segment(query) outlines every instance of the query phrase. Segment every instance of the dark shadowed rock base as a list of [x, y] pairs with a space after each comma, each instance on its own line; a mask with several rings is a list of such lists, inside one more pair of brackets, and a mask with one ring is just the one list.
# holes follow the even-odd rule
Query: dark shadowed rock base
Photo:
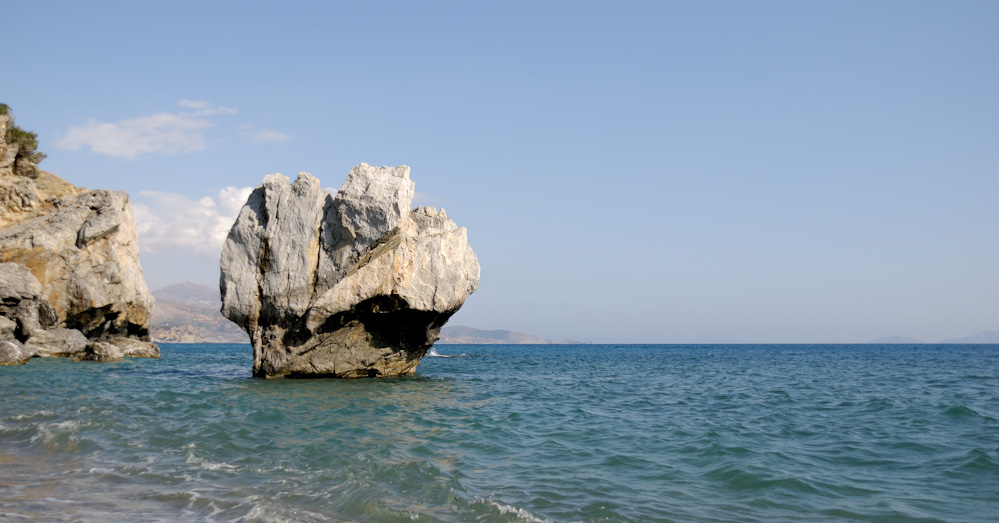
[[261, 354], [260, 367], [254, 370], [254, 375], [260, 377], [319, 378], [327, 377], [344, 378], [379, 377], [408, 375], [414, 373], [421, 359], [440, 337], [440, 330], [453, 313], [440, 314], [435, 312], [409, 309], [389, 297], [377, 297], [359, 304], [354, 309], [333, 315], [310, 336], [305, 328], [289, 330], [281, 341], [287, 351], [283, 355], [273, 351]]

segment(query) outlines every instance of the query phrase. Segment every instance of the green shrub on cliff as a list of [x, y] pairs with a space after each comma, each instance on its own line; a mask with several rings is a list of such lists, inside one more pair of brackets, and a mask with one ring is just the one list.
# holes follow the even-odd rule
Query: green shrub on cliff
[[9, 116], [9, 121], [4, 138], [8, 145], [18, 145], [17, 151], [14, 161], [13, 169], [15, 174], [33, 177], [37, 175], [37, 164], [47, 157], [45, 153], [37, 151], [38, 142], [36, 133], [22, 129], [15, 124], [9, 105], [0, 103], [0, 115]]

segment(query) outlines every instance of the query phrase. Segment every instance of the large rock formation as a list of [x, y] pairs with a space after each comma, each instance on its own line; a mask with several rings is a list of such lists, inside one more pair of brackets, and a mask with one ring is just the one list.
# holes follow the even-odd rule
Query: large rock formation
[[[53, 309], [58, 329], [78, 330], [84, 340], [106, 342], [121, 347], [128, 356], [158, 357], [159, 350], [149, 337], [148, 331], [153, 299], [146, 286], [140, 266], [136, 232], [128, 195], [121, 191], [89, 190], [78, 188], [47, 172], [35, 170], [29, 175], [20, 175], [3, 160], [0, 164], [0, 262], [12, 262], [26, 266], [41, 285], [41, 295]], [[68, 355], [66, 347], [76, 348], [81, 337], [62, 331], [48, 331], [36, 338], [35, 343], [58, 348], [53, 352], [39, 346], [39, 355]], [[9, 148], [0, 133], [0, 153], [9, 158]], [[0, 130], [8, 125], [8, 115], [0, 115]], [[42, 339], [58, 335], [60, 341]]]
[[411, 210], [414, 187], [407, 167], [377, 168], [362, 164], [354, 168], [334, 198], [321, 189], [319, 181], [304, 171], [293, 184], [282, 174], [269, 175], [249, 197], [224, 244], [221, 261], [222, 313], [249, 333], [254, 352], [253, 375], [267, 377], [356, 377], [410, 375], [439, 336], [441, 327], [477, 287], [480, 273], [478, 260], [467, 242], [467, 233], [440, 211], [427, 206]]

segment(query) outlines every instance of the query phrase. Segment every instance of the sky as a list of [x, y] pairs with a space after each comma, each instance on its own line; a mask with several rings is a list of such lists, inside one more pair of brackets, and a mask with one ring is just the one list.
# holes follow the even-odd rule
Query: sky
[[0, 102], [10, 105], [20, 126], [35, 131], [48, 157], [40, 166], [82, 187], [127, 190], [135, 211], [145, 278], [153, 290], [186, 280], [217, 287], [220, 246], [248, 192], [268, 174], [310, 172], [334, 192], [355, 164], [410, 165], [419, 204], [443, 208], [467, 233], [482, 267], [480, 286], [450, 324], [519, 331], [551, 339], [615, 343], [853, 343], [897, 334], [931, 342], [999, 328], [999, 1], [541, 2], [19, 2], [6, 4], [0, 40]]

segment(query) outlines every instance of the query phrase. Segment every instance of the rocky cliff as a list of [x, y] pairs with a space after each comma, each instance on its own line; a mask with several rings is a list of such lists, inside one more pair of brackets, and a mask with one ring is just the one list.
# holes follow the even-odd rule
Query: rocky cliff
[[321, 189], [318, 179], [302, 172], [294, 183], [281, 174], [269, 175], [249, 197], [224, 244], [221, 261], [222, 313], [248, 333], [254, 350], [253, 375], [267, 377], [359, 377], [413, 374], [420, 360], [439, 337], [441, 327], [477, 287], [480, 273], [478, 260], [468, 244], [466, 229], [460, 228], [441, 211], [428, 207], [411, 208], [414, 189], [408, 167], [378, 168], [362, 164], [352, 170], [334, 198]]
[[[41, 285], [41, 295], [53, 309], [58, 327], [79, 331], [88, 341], [99, 341], [116, 346], [126, 355], [157, 357], [160, 351], [150, 340], [148, 331], [153, 299], [146, 286], [140, 266], [136, 232], [128, 195], [120, 191], [88, 190], [79, 188], [49, 173], [18, 164], [15, 169], [5, 158], [0, 164], [0, 261], [24, 265]], [[4, 158], [12, 157], [4, 132], [0, 132], [0, 152]], [[0, 114], [0, 131], [9, 126], [9, 115]], [[50, 354], [42, 349], [41, 355], [74, 355], [61, 353]]]

